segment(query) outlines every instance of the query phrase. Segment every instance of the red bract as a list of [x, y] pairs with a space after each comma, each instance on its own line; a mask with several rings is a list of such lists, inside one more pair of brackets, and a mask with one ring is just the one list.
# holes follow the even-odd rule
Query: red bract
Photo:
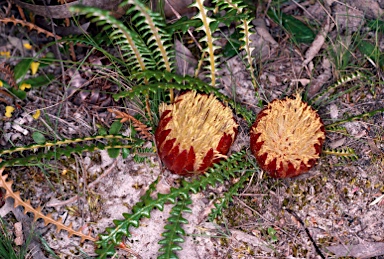
[[209, 167], [214, 163], [225, 157], [237, 134], [238, 125], [233, 116], [232, 110], [224, 105], [212, 95], [199, 94], [194, 91], [190, 91], [177, 97], [174, 103], [169, 105], [162, 104], [160, 108], [160, 120], [155, 135], [156, 143], [159, 155], [165, 166], [172, 172], [181, 175], [190, 175], [203, 173]]
[[250, 142], [251, 150], [261, 168], [269, 173], [271, 177], [278, 178], [293, 177], [306, 172], [315, 165], [320, 155], [325, 137], [324, 126], [317, 112], [301, 100], [300, 94], [295, 99], [287, 98], [280, 100], [274, 100], [264, 109], [258, 115], [256, 121], [251, 127], [250, 136]]

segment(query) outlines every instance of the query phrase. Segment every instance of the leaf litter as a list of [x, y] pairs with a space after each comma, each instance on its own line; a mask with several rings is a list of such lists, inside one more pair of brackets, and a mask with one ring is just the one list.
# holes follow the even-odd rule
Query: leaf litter
[[[346, 133], [329, 132], [328, 148], [352, 147], [360, 157], [357, 161], [347, 160], [333, 156], [323, 156], [318, 166], [305, 175], [293, 179], [279, 180], [268, 179], [262, 172], [256, 170], [251, 182], [231, 205], [221, 221], [213, 223], [201, 216], [212, 204], [210, 197], [222, 195], [226, 190], [224, 186], [212, 187], [201, 193], [193, 195], [192, 213], [184, 215], [190, 223], [186, 227], [187, 236], [179, 258], [258, 258], [262, 257], [315, 258], [320, 257], [304, 228], [306, 228], [324, 255], [330, 258], [349, 256], [364, 258], [383, 255], [384, 225], [382, 218], [384, 207], [382, 200], [384, 189], [383, 182], [384, 156], [383, 151], [384, 115], [380, 113], [357, 122], [350, 122], [340, 125], [346, 128]], [[128, 212], [151, 182], [161, 175], [158, 192], [162, 193], [177, 185], [179, 178], [171, 175], [161, 167], [157, 156], [151, 156], [143, 163], [137, 163], [130, 155], [126, 160], [120, 157], [115, 160], [110, 159], [105, 151], [86, 154], [71, 161], [60, 161], [55, 166], [57, 172], [63, 173], [60, 185], [50, 181], [57, 188], [48, 187], [43, 173], [30, 169], [21, 174], [17, 169], [13, 169], [14, 188], [24, 190], [22, 197], [31, 200], [32, 205], [46, 204], [50, 201], [71, 201], [57, 206], [46, 206], [44, 213], [53, 212], [55, 216], [66, 216], [66, 222], [73, 222], [74, 227], [81, 227], [86, 222], [93, 222], [87, 226], [95, 234], [103, 232], [106, 227], [111, 226], [111, 219], [122, 219], [122, 213]], [[259, 74], [261, 96], [265, 102], [281, 96], [293, 94], [307, 80], [311, 80], [312, 96], [336, 80], [334, 62], [325, 56], [326, 37], [334, 37], [335, 28], [326, 23], [323, 30], [309, 48], [305, 45], [294, 46], [285, 38], [271, 39], [271, 27], [257, 25], [256, 31], [262, 36], [253, 42], [258, 50], [256, 59], [262, 61]], [[352, 82], [363, 85], [360, 90], [342, 96], [318, 110], [324, 121], [329, 122], [383, 107], [384, 90], [379, 83], [373, 94], [370, 85], [362, 80]], [[132, 230], [132, 237], [125, 240], [130, 249], [143, 258], [156, 258], [160, 239], [171, 205], [167, 204], [163, 212], [154, 211], [149, 219], [142, 220], [140, 228]], [[239, 58], [235, 56], [223, 69], [221, 78], [224, 92], [229, 95], [233, 94], [242, 103], [256, 112], [260, 111], [255, 96], [255, 91], [245, 67]], [[114, 118], [102, 109], [97, 115], [83, 106], [74, 105], [70, 102], [64, 106], [65, 116], [60, 116], [57, 126], [68, 136], [82, 134], [96, 128], [93, 118], [97, 117], [108, 126]], [[349, 34], [362, 27], [364, 15], [376, 17], [384, 10], [375, 3], [363, 7], [361, 1], [347, 1], [333, 10], [333, 18], [337, 18], [337, 28], [344, 28]], [[36, 225], [53, 251], [71, 259], [80, 249], [94, 257], [94, 248], [91, 243], [79, 244], [76, 238], [68, 238], [66, 233], [53, 234], [54, 227], [45, 227], [40, 222]], [[27, 104], [30, 111], [42, 108], [49, 117], [58, 113], [58, 109], [48, 97], [58, 94], [59, 87], [54, 86], [46, 88], [46, 95], [30, 91], [29, 98], [35, 102]], [[43, 128], [37, 120], [27, 120], [18, 128], [12, 128], [2, 120], [1, 125], [7, 135], [20, 144], [31, 143], [31, 133], [17, 135], [30, 127]], [[234, 144], [247, 147], [246, 134]], [[189, 63], [196, 63], [187, 59], [180, 72], [190, 71]], [[294, 211], [303, 220], [304, 226], [294, 217], [286, 209]], [[81, 77], [76, 76], [74, 89], [84, 84]], [[92, 185], [83, 196], [74, 196], [84, 192], [78, 186]], [[313, 70], [303, 70], [303, 63], [313, 63]], [[9, 147], [8, 139], [1, 138], [2, 149]], [[106, 177], [95, 183], [97, 177], [107, 171]], [[82, 124], [75, 120], [75, 113], [84, 120]], [[15, 210], [8, 205], [9, 199], [2, 210]], [[32, 179], [35, 183], [30, 186], [23, 186]], [[185, 48], [178, 47], [185, 55], [189, 55]], [[357, 16], [351, 20], [344, 12]], [[120, 255], [130, 255], [119, 250]], [[247, 132], [247, 127], [243, 126], [242, 131]], [[369, 65], [365, 64], [365, 69], [370, 69]], [[73, 130], [68, 132], [68, 124]]]

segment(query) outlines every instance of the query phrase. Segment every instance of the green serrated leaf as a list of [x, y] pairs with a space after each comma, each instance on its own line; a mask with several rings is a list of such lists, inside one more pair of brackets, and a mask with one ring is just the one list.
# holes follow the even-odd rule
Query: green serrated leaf
[[231, 11], [227, 11], [224, 16], [216, 16], [212, 17], [215, 18], [213, 22], [210, 25], [210, 27], [212, 31], [216, 31], [221, 23], [222, 23], [229, 27], [232, 23], [236, 22], [243, 19], [247, 19], [249, 18], [249, 14], [247, 13], [238, 14], [236, 10], [229, 10]]
[[107, 135], [108, 134], [107, 130], [103, 127], [99, 127], [101, 128], [98, 128], [98, 134], [104, 136], [102, 135]]
[[116, 158], [118, 157], [120, 153], [120, 149], [118, 148], [110, 148], [112, 149], [108, 149], [108, 151], [107, 151], [109, 156], [112, 158]]
[[185, 198], [182, 198], [175, 204], [170, 213], [172, 215], [168, 219], [168, 224], [164, 227], [166, 232], [162, 233], [163, 239], [157, 242], [163, 246], [158, 251], [163, 254], [157, 258], [172, 258], [177, 256], [174, 251], [182, 250], [181, 246], [178, 245], [178, 243], [183, 243], [184, 241], [183, 235], [185, 235], [185, 232], [180, 224], [186, 224], [189, 222], [183, 217], [183, 213], [189, 213], [192, 211], [188, 207], [192, 202], [189, 196]]
[[166, 30], [171, 34], [175, 33], [176, 31], [180, 31], [184, 33], [186, 33], [189, 28], [192, 27], [196, 28], [201, 26], [202, 24], [203, 23], [199, 20], [192, 20], [185, 16], [184, 16], [175, 22], [176, 23], [169, 24], [166, 26]]
[[20, 82], [20, 84], [24, 83], [29, 84], [34, 88], [43, 86], [49, 84], [55, 78], [54, 75], [50, 74], [48, 75], [43, 75], [32, 78], [27, 79]]
[[[151, 196], [156, 186], [158, 179], [153, 183], [150, 186], [145, 194], [138, 203], [133, 206], [132, 213], [123, 213], [124, 220], [113, 220], [115, 226], [107, 229], [107, 234], [100, 235], [100, 239], [96, 243], [100, 249], [96, 251], [100, 256], [99, 258], [106, 258], [106, 251], [110, 254], [114, 252], [111, 247], [120, 243], [123, 236], [130, 235], [129, 229], [131, 226], [135, 227], [139, 227], [139, 220], [143, 217], [147, 217], [151, 211], [156, 208], [163, 207], [165, 203], [174, 202], [178, 199], [189, 199], [190, 193], [194, 193], [203, 190], [209, 185], [213, 186], [218, 182], [222, 182], [226, 179], [228, 179], [239, 170], [245, 170], [244, 159], [245, 151], [243, 151], [232, 155], [227, 160], [221, 162], [213, 168], [209, 169], [205, 174], [190, 182], [183, 180], [180, 188], [171, 188], [170, 193], [164, 194], [158, 194], [156, 199], [152, 199]], [[167, 257], [158, 257], [161, 258], [169, 258]], [[176, 227], [175, 230], [180, 231]], [[175, 254], [170, 256], [176, 256]]]
[[111, 135], [115, 135], [119, 134], [119, 133], [121, 129], [123, 124], [119, 121], [114, 121], [111, 126], [109, 130], [109, 134]]
[[[21, 152], [27, 150], [33, 150], [50, 146], [55, 146], [60, 147], [53, 150], [46, 150], [43, 152], [39, 152], [34, 156], [29, 156], [6, 160], [0, 162], [0, 167], [4, 166], [21, 165], [28, 165], [33, 162], [34, 163], [40, 162], [44, 159], [49, 160], [53, 158], [57, 159], [59, 157], [63, 155], [68, 157], [75, 153], [80, 153], [86, 151], [93, 152], [91, 151], [117, 148], [115, 149], [128, 148], [136, 148], [143, 145], [143, 141], [139, 139], [134, 139], [126, 137], [120, 135], [114, 136], [108, 135], [110, 136], [97, 136], [93, 137], [81, 138], [70, 140], [66, 140], [54, 142], [47, 142], [40, 144], [35, 144], [27, 146], [20, 147], [16, 147], [11, 149], [5, 150], [0, 150], [0, 155], [8, 154], [16, 152]], [[105, 145], [101, 143], [97, 143], [96, 145], [80, 145], [61, 147], [63, 145], [74, 144], [85, 141], [92, 140], [100, 139], [101, 138], [126, 140], [130, 142], [128, 145], [124, 144], [118, 143]]]
[[228, 204], [232, 201], [234, 196], [238, 194], [238, 190], [242, 187], [243, 187], [246, 181], [251, 177], [254, 172], [253, 170], [249, 170], [242, 175], [237, 183], [230, 187], [228, 191], [224, 194], [224, 197], [220, 198], [216, 204], [215, 202], [215, 206], [216, 207], [212, 208], [211, 212], [208, 217], [208, 219], [212, 222], [217, 218], [222, 215], [222, 211], [226, 208], [228, 208]]
[[195, 4], [190, 5], [198, 9], [198, 14], [193, 18], [202, 21], [202, 26], [194, 29], [198, 31], [205, 33], [205, 37], [200, 38], [200, 42], [201, 42], [207, 45], [203, 51], [208, 56], [205, 60], [208, 64], [207, 69], [210, 73], [209, 72], [210, 84], [212, 86], [216, 86], [217, 81], [216, 77], [216, 73], [218, 65], [217, 59], [218, 57], [214, 52], [218, 47], [214, 43], [217, 39], [213, 36], [215, 32], [211, 30], [211, 24], [216, 20], [208, 15], [211, 8], [206, 7], [203, 0], [195, 0]]
[[130, 152], [130, 149], [124, 148], [122, 150], [122, 158], [125, 159], [129, 156]]
[[157, 259], [178, 259], [178, 256], [176, 254], [172, 253], [167, 255], [164, 254], [157, 257]]
[[46, 138], [45, 137], [42, 133], [38, 132], [33, 132], [32, 137], [35, 142], [39, 144], [42, 144], [46, 142]]
[[30, 65], [33, 61], [33, 59], [29, 58], [27, 58], [22, 60], [14, 67], [14, 71], [13, 69], [15, 79], [17, 80], [25, 76], [27, 73], [30, 67]]

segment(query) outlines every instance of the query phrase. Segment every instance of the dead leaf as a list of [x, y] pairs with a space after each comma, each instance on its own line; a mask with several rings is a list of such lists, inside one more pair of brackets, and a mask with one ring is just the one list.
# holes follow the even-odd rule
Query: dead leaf
[[323, 24], [321, 29], [317, 35], [316, 35], [315, 39], [312, 43], [305, 55], [305, 59], [303, 63], [304, 67], [306, 65], [318, 54], [324, 43], [329, 31], [333, 28], [334, 24], [330, 22], [330, 18], [328, 15], [327, 17]]
[[194, 75], [195, 68], [197, 67], [197, 61], [189, 49], [184, 46], [179, 40], [175, 41], [176, 62], [176, 73], [183, 76], [187, 75], [192, 76]]
[[[68, 75], [71, 79], [69, 83], [69, 88], [68, 86], [67, 92], [68, 96], [70, 96], [76, 92], [76, 91], [82, 87], [83, 87], [87, 80], [83, 78], [82, 77], [79, 72], [78, 70], [68, 70]], [[83, 98], [85, 99], [88, 95], [89, 93]]]
[[377, 155], [382, 153], [380, 149], [378, 148], [373, 140], [374, 139], [368, 139], [367, 142], [372, 152]]
[[22, 227], [22, 223], [20, 222], [16, 222], [14, 225], [16, 239], [15, 237], [14, 241], [15, 245], [20, 246], [24, 244], [23, 233]]
[[[348, 2], [350, 2], [354, 4], [358, 9], [362, 10], [362, 11], [367, 18], [372, 19], [379, 19], [383, 16], [384, 12], [384, 8], [383, 10], [380, 6], [380, 1], [382, 4], [382, 1], [372, 0], [357, 1], [355, 0], [348, 0]], [[349, 16], [351, 16], [351, 13], [349, 13]]]
[[358, 258], [371, 258], [374, 256], [379, 256], [384, 254], [384, 243], [382, 242], [365, 242], [360, 244], [354, 245], [343, 245], [345, 244], [340, 245], [327, 247], [327, 248], [330, 252], [334, 253], [336, 257], [342, 257], [344, 256]]
[[25, 50], [24, 45], [25, 44], [29, 43], [27, 40], [23, 40], [17, 37], [9, 36], [7, 38], [9, 42], [12, 46], [13, 47], [17, 49], [22, 53], [24, 53]]
[[275, 40], [271, 35], [269, 32], [269, 31], [266, 26], [264, 19], [260, 19], [260, 18], [253, 21], [253, 23], [255, 26], [257, 32], [263, 39], [269, 43], [274, 46], [279, 44], [275, 41]]
[[311, 97], [315, 95], [321, 88], [324, 84], [328, 82], [332, 77], [332, 72], [331, 65], [330, 61], [326, 58], [324, 58], [322, 62], [323, 73], [313, 80], [308, 91], [308, 96]]
[[301, 78], [303, 79], [293, 79], [292, 78], [291, 83], [299, 83], [304, 86], [308, 85], [310, 82], [310, 80], [305, 78]]
[[[364, 13], [362, 10], [355, 8], [351, 8], [351, 7], [344, 4], [345, 3], [341, 4], [337, 3], [333, 8], [335, 19], [338, 29], [339, 30], [345, 30], [349, 36], [350, 35], [359, 30], [365, 23]], [[354, 1], [354, 3], [357, 3], [361, 1], [359, 1]], [[365, 0], [363, 1], [366, 2]]]
[[[164, 13], [167, 18], [172, 18], [176, 16], [176, 11], [178, 15], [192, 17], [196, 12], [195, 8], [189, 8], [189, 7], [193, 2], [193, 0], [166, 0], [165, 3], [164, 9]], [[157, 0], [156, 1], [152, 1], [152, 3], [154, 3], [158, 2]]]
[[334, 141], [329, 144], [330, 148], [334, 149], [339, 147], [343, 145], [345, 143], [346, 139], [347, 138], [341, 138], [339, 139], [338, 139]]
[[338, 117], [338, 108], [336, 104], [331, 104], [330, 107], [330, 117], [333, 119], [337, 119]]
[[262, 247], [262, 249], [266, 252], [271, 252], [273, 251], [269, 248], [267, 243], [260, 239], [255, 236], [251, 235], [239, 230], [232, 230], [234, 229], [230, 230], [232, 236], [230, 237], [240, 242], [244, 242], [250, 245], [255, 246]]
[[354, 122], [346, 122], [344, 125], [348, 133], [349, 134], [356, 138], [361, 138], [367, 134], [366, 130], [364, 128], [360, 122], [356, 121]]

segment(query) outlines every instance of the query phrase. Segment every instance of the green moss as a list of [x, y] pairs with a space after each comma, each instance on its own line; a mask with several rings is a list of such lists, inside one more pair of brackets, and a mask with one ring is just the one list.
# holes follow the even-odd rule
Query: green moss
[[228, 210], [227, 208], [224, 212], [224, 219], [225, 217], [228, 221], [228, 224], [231, 226], [237, 226], [243, 224], [244, 221], [248, 221], [249, 217], [247, 213], [244, 213], [244, 206], [243, 206], [236, 204], [237, 205], [230, 206]]
[[228, 238], [227, 238], [221, 237], [223, 238], [219, 238], [219, 242], [221, 247], [229, 247], [229, 245]]

